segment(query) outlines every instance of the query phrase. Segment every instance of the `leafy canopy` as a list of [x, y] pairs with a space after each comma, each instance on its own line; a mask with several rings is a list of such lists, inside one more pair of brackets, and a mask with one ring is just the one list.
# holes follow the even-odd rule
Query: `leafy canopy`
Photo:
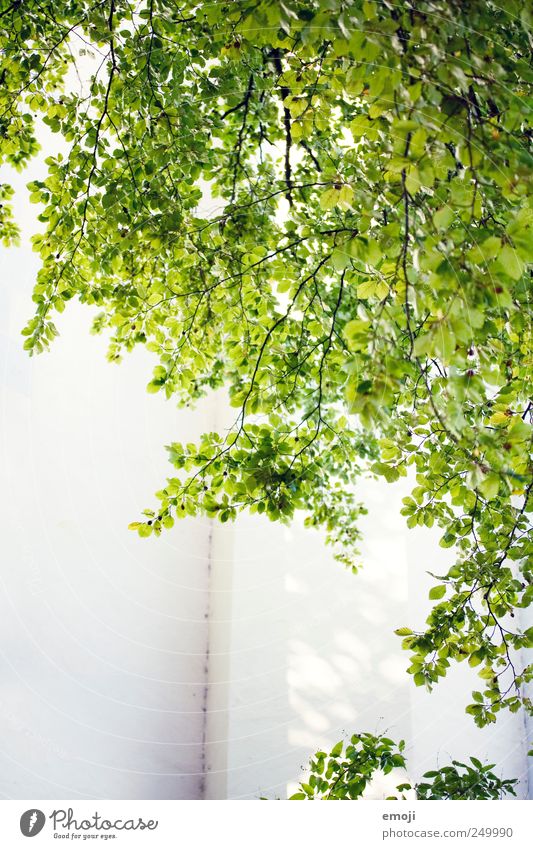
[[[160, 506], [132, 525], [144, 537], [197, 512], [228, 521], [244, 508], [283, 521], [305, 508], [309, 525], [324, 526], [340, 559], [355, 568], [360, 506], [352, 485], [366, 472], [393, 482], [410, 471], [417, 482], [403, 509], [408, 525], [441, 526], [443, 547], [454, 547], [455, 563], [430, 592], [435, 604], [422, 631], [399, 628], [416, 685], [432, 686], [455, 660], [478, 667], [482, 684], [467, 709], [479, 725], [494, 721], [500, 708], [519, 709], [532, 668], [523, 669], [519, 649], [532, 644], [533, 629], [521, 632], [515, 610], [530, 604], [533, 594], [528, 515], [532, 504], [529, 289], [533, 242], [530, 70], [531, 16], [519, 0], [394, 2], [371, 0], [236, 0], [212, 3], [162, 0], [59, 0], [53, 3], [1, 0], [0, 156], [19, 169], [37, 152], [36, 127], [41, 120], [60, 137], [65, 151], [47, 157], [48, 175], [30, 186], [44, 228], [33, 240], [42, 262], [34, 293], [35, 314], [24, 331], [29, 353], [43, 351], [57, 332], [52, 318], [72, 297], [100, 308], [94, 330], [111, 332], [109, 358], [114, 361], [140, 343], [158, 358], [148, 389], [186, 403], [225, 385], [236, 414], [230, 433], [206, 433], [197, 444], [169, 446], [175, 472], [158, 494]], [[9, 206], [10, 187], [3, 184], [0, 232], [6, 244], [18, 237]]]

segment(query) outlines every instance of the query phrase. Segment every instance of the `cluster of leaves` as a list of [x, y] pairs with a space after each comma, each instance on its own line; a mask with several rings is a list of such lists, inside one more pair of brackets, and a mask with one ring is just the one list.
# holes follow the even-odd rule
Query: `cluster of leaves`
[[501, 779], [492, 772], [496, 764], [488, 764], [484, 766], [476, 757], [470, 757], [471, 766], [454, 760], [449, 766], [442, 767], [438, 770], [425, 773], [423, 778], [432, 780], [419, 782], [415, 787], [418, 799], [435, 799], [446, 800], [451, 799], [476, 800], [500, 799], [506, 795], [516, 795], [514, 788], [517, 783], [517, 779]]
[[[59, 0], [53, 4], [4, 0], [0, 4], [0, 158], [19, 168], [37, 151], [36, 119], [62, 137], [64, 151], [48, 158], [48, 175], [30, 186], [44, 229], [33, 240], [42, 262], [34, 294], [36, 313], [24, 331], [29, 353], [44, 349], [56, 332], [51, 316], [74, 297], [100, 308], [94, 330], [111, 330], [110, 360], [142, 343], [159, 359], [148, 389], [187, 404], [214, 388], [225, 385], [237, 417], [228, 434], [205, 434], [199, 445], [169, 446], [176, 472], [159, 494], [160, 506], [132, 525], [145, 537], [181, 517], [199, 512], [228, 521], [244, 508], [287, 522], [298, 508], [308, 510], [310, 525], [325, 525], [342, 561], [354, 567], [359, 507], [353, 496], [353, 483], [368, 472], [392, 482], [412, 471], [417, 483], [404, 508], [408, 526], [438, 524], [443, 532], [441, 545], [455, 549], [455, 562], [431, 592], [435, 605], [423, 630], [400, 629], [416, 683], [431, 687], [455, 660], [479, 666], [483, 686], [467, 709], [479, 725], [494, 721], [500, 708], [532, 707], [523, 690], [533, 673], [519, 658], [533, 634], [516, 626], [515, 609], [529, 605], [533, 589], [528, 514], [532, 508], [530, 290], [533, 227], [530, 83], [531, 17], [519, 0], [402, 2], [383, 0], [236, 0], [214, 3], [161, 0]], [[7, 210], [0, 231], [8, 240], [16, 234]]]
[[[290, 798], [294, 800], [351, 800], [360, 799], [368, 785], [379, 771], [386, 775], [396, 768], [405, 769], [404, 740], [397, 744], [389, 738], [361, 732], [352, 736], [349, 743], [340, 740], [329, 753], [318, 751], [310, 761], [308, 780], [299, 784], [298, 791]], [[451, 764], [425, 773], [422, 781], [412, 784], [404, 781], [396, 786], [397, 795], [388, 796], [389, 799], [405, 799], [405, 792], [414, 790], [418, 799], [462, 800], [475, 799], [480, 800], [499, 799], [509, 794], [515, 795], [516, 779], [502, 779], [493, 774], [494, 764], [483, 765], [477, 758], [471, 756], [469, 765], [453, 760]]]

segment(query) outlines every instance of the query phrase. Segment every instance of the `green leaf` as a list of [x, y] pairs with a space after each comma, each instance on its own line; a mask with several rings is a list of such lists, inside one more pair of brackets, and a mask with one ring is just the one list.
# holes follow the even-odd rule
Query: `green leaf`
[[340, 196], [340, 191], [334, 188], [331, 188], [322, 193], [320, 200], [320, 205], [323, 210], [327, 210], [331, 209], [336, 206], [339, 200]]
[[357, 296], [362, 299], [365, 299], [371, 297], [375, 294], [376, 288], [376, 284], [374, 280], [369, 279], [358, 285], [357, 290]]
[[520, 279], [524, 271], [525, 264], [517, 252], [509, 245], [505, 245], [502, 249], [498, 258], [498, 265], [502, 271], [514, 280]]
[[334, 758], [338, 757], [342, 754], [343, 748], [343, 743], [344, 742], [340, 741], [332, 748], [330, 755]]
[[331, 259], [333, 266], [336, 271], [342, 271], [349, 265], [351, 261], [350, 257], [345, 250], [337, 249], [333, 251]]
[[483, 478], [479, 484], [478, 488], [482, 495], [488, 500], [490, 500], [496, 497], [498, 493], [500, 485], [500, 479], [498, 475], [494, 473], [492, 473]]
[[439, 230], [446, 230], [450, 226], [454, 219], [455, 215], [452, 207], [446, 206], [436, 211], [433, 216], [433, 220], [436, 228]]

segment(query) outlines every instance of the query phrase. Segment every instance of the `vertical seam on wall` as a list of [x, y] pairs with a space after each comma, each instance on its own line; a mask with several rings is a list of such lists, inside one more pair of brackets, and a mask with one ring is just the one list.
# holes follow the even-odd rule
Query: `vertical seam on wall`
[[[523, 726], [523, 738], [525, 754], [525, 785], [526, 793], [525, 798], [529, 800], [533, 799], [533, 770], [530, 764], [530, 758], [528, 754], [530, 747], [530, 738], [533, 722], [526, 708], [523, 705], [521, 711]], [[519, 624], [522, 631], [525, 631], [531, 623], [533, 618], [530, 612], [531, 608], [523, 608], [518, 611]], [[523, 646], [520, 650], [520, 657], [523, 667], [527, 667], [528, 659], [525, 655], [525, 650]], [[530, 686], [526, 683], [524, 690], [526, 695], [531, 697]], [[513, 570], [513, 577], [517, 576], [520, 567], [515, 564]]]
[[211, 590], [212, 563], [213, 553], [213, 521], [210, 519], [207, 546], [207, 573], [206, 606], [204, 617], [206, 629], [205, 645], [203, 669], [203, 677], [202, 701], [201, 705], [202, 717], [201, 747], [200, 762], [201, 774], [199, 786], [199, 799], [205, 799], [207, 787], [207, 773], [208, 769], [207, 758], [208, 707], [209, 687], [210, 643]]
[[[531, 779], [532, 772], [529, 760], [528, 752], [530, 748], [530, 721], [528, 713], [526, 709], [522, 706], [523, 734], [523, 738], [525, 745], [525, 758], [526, 762], [525, 769], [525, 776], [526, 794], [525, 798], [529, 800], [533, 799], [533, 783]], [[524, 657], [524, 650], [522, 647], [520, 654], [524, 667], [527, 667], [527, 658]], [[521, 623], [524, 629], [524, 623]]]
[[533, 799], [533, 788], [531, 784], [529, 761], [528, 751], [529, 749], [529, 736], [528, 717], [525, 709], [522, 707], [523, 728], [526, 753], [525, 779], [526, 791], [526, 799]]

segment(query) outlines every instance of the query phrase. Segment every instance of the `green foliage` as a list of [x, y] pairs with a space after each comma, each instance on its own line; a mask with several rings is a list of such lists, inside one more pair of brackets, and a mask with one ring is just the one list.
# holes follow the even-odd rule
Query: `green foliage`
[[[158, 494], [161, 505], [132, 526], [144, 537], [172, 525], [176, 518], [201, 512], [228, 521], [244, 508], [284, 521], [303, 508], [311, 525], [324, 525], [342, 561], [355, 568], [359, 506], [352, 485], [366, 472], [393, 482], [410, 472], [417, 482], [403, 509], [409, 527], [439, 525], [443, 546], [453, 549], [455, 562], [430, 595], [435, 603], [424, 628], [402, 636], [416, 685], [433, 686], [454, 661], [470, 660], [483, 682], [467, 709], [479, 726], [494, 721], [500, 708], [530, 707], [523, 690], [533, 671], [521, 665], [520, 648], [532, 644], [533, 633], [518, 628], [514, 611], [529, 604], [533, 594], [528, 514], [531, 510], [531, 373], [529, 297], [533, 239], [530, 70], [531, 17], [519, 0], [403, 3], [372, 0], [234, 0], [224, 3], [108, 0], [102, 3], [59, 0], [53, 4], [0, 2], [0, 160], [21, 168], [37, 150], [36, 120], [62, 137], [64, 150], [47, 158], [48, 175], [29, 186], [43, 226], [33, 241], [42, 263], [34, 293], [35, 314], [24, 331], [30, 354], [46, 347], [57, 332], [51, 317], [75, 297], [100, 309], [94, 331], [109, 330], [111, 361], [141, 343], [158, 359], [148, 389], [184, 404], [224, 385], [237, 414], [229, 434], [205, 434], [198, 445], [170, 445], [169, 455], [176, 472]], [[9, 209], [0, 208], [0, 237], [9, 242], [17, 237]]]
[[423, 778], [431, 780], [418, 782], [415, 787], [418, 799], [446, 799], [476, 800], [500, 799], [506, 795], [516, 795], [514, 787], [517, 783], [517, 779], [501, 779], [492, 772], [496, 764], [488, 764], [483, 766], [477, 758], [471, 757], [469, 765], [453, 760], [452, 764], [424, 774]]
[[310, 775], [308, 781], [300, 783], [298, 791], [290, 799], [357, 799], [361, 797], [365, 789], [377, 771], [388, 774], [395, 768], [405, 768], [404, 747], [404, 740], [397, 745], [388, 737], [377, 737], [369, 733], [354, 734], [346, 746], [343, 741], [338, 742], [329, 753], [318, 751], [310, 761]]
[[[390, 738], [363, 733], [352, 736], [348, 744], [340, 740], [329, 753], [318, 751], [310, 761], [310, 774], [307, 781], [301, 782], [297, 792], [289, 798], [293, 800], [353, 800], [361, 798], [365, 790], [378, 771], [388, 774], [395, 768], [405, 768], [404, 741], [396, 744]], [[471, 756], [469, 765], [453, 760], [452, 764], [425, 773], [421, 781], [413, 785], [404, 781], [396, 787], [397, 795], [386, 797], [390, 799], [404, 799], [406, 791], [414, 790], [418, 799], [454, 799], [458, 800], [477, 799], [500, 799], [508, 794], [515, 796], [516, 779], [500, 779], [492, 772], [494, 764], [483, 765], [477, 758]]]

